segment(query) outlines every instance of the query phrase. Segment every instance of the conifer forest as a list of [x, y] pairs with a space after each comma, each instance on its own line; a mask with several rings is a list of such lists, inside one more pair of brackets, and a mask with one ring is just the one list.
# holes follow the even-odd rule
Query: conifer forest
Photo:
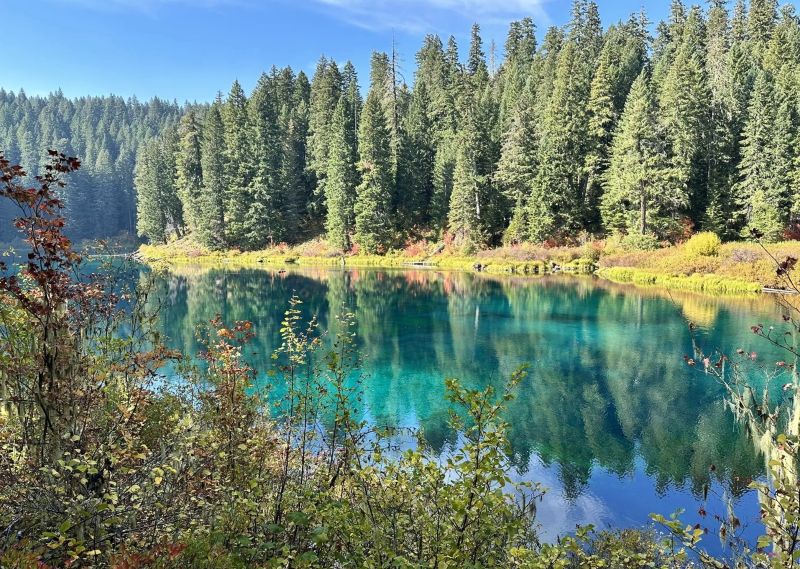
[[791, 4], [779, 8], [776, 0], [709, 1], [704, 7], [673, 1], [668, 19], [654, 24], [643, 11], [604, 28], [596, 3], [575, 0], [569, 24], [540, 31], [530, 17], [511, 23], [503, 49], [483, 43], [479, 24], [473, 26], [469, 46], [428, 34], [416, 55], [412, 73], [401, 68], [396, 50], [372, 53], [370, 72], [358, 74], [353, 64], [321, 57], [312, 76], [275, 66], [261, 76], [250, 94], [237, 82], [209, 104], [177, 104], [155, 99], [145, 102], [111, 96], [68, 99], [58, 92], [46, 97], [27, 96], [24, 92], [0, 91], [0, 146], [29, 172], [37, 172], [49, 147], [79, 157], [83, 166], [65, 196], [72, 234], [80, 238], [108, 237], [132, 231], [155, 244], [190, 234], [209, 248], [251, 250], [323, 236], [339, 250], [381, 253], [415, 238], [447, 239], [470, 250], [523, 242], [568, 244], [615, 233], [673, 242], [701, 229], [715, 232], [727, 241], [758, 236], [768, 241], [794, 235], [800, 210], [800, 18]]

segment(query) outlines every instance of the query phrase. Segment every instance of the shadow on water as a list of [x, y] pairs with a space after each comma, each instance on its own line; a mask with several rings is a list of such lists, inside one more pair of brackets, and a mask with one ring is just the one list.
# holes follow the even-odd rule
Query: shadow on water
[[[428, 270], [392, 271], [307, 269], [289, 272], [182, 269], [157, 280], [162, 304], [161, 323], [173, 346], [191, 354], [200, 349], [194, 336], [195, 326], [219, 313], [225, 321], [252, 320], [258, 335], [248, 358], [262, 374], [272, 366], [270, 355], [279, 344], [280, 321], [293, 292], [303, 299], [304, 313], [317, 316], [322, 328], [335, 333], [335, 314], [345, 307], [356, 315], [360, 347], [365, 357], [364, 416], [383, 426], [420, 427], [433, 449], [446, 449], [458, 439], [449, 427], [444, 378], [457, 376], [469, 387], [499, 386], [519, 365], [529, 364], [529, 373], [508, 411], [512, 452], [521, 478], [541, 481], [552, 489], [538, 513], [544, 537], [552, 537], [582, 523], [616, 527], [647, 524], [649, 512], [669, 513], [680, 508], [696, 511], [706, 484], [718, 495], [736, 500], [746, 519], [757, 517], [757, 502], [745, 491], [750, 480], [763, 474], [763, 462], [721, 402], [723, 394], [715, 383], [685, 365], [683, 355], [692, 352], [686, 320], [694, 322], [707, 349], [757, 349], [769, 358], [769, 349], [749, 332], [750, 324], [777, 319], [779, 309], [765, 298], [715, 298], [617, 285], [588, 278], [515, 279]], [[708, 511], [724, 511], [725, 504], [719, 499]]]

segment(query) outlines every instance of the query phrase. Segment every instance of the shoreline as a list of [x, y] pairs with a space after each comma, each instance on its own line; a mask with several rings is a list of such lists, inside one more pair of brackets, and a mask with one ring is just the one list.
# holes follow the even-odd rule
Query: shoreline
[[711, 273], [690, 275], [658, 272], [636, 267], [599, 267], [589, 259], [581, 258], [563, 264], [556, 261], [527, 260], [522, 261], [505, 258], [482, 258], [478, 256], [459, 256], [447, 254], [437, 254], [426, 256], [409, 256], [400, 254], [380, 255], [358, 255], [323, 256], [301, 255], [289, 252], [279, 253], [270, 250], [245, 252], [232, 251], [184, 253], [169, 245], [142, 245], [134, 256], [141, 262], [153, 268], [192, 267], [211, 269], [287, 269], [294, 267], [400, 269], [450, 270], [500, 276], [535, 277], [557, 274], [580, 275], [593, 275], [606, 281], [640, 287], [694, 292], [711, 296], [753, 295], [784, 292], [753, 281], [732, 278]]

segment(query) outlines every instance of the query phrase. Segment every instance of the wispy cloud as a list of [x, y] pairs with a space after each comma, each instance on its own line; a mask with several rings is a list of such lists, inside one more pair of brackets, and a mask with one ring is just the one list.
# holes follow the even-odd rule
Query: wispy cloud
[[454, 17], [467, 20], [489, 22], [506, 22], [512, 19], [525, 16], [532, 16], [541, 27], [551, 22], [544, 8], [545, 0], [311, 0], [331, 14], [353, 25], [370, 30], [398, 29], [414, 33], [434, 31], [443, 24], [451, 24]]

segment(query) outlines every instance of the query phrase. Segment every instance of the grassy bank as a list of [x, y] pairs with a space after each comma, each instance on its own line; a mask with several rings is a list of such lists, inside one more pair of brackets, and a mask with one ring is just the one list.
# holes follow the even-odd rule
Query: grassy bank
[[[682, 290], [691, 290], [713, 294], [748, 293], [757, 292], [765, 288], [783, 289], [788, 285], [786, 277], [778, 274], [776, 261], [782, 261], [788, 257], [800, 258], [800, 242], [790, 241], [765, 245], [754, 243], [737, 242], [713, 245], [705, 248], [697, 246], [697, 237], [683, 244], [650, 251], [606, 251], [598, 260], [598, 275], [609, 280], [640, 285], [653, 285]], [[787, 275], [796, 282], [800, 277], [800, 271], [792, 268]]]
[[142, 245], [139, 250], [139, 257], [150, 265], [184, 266], [189, 265], [212, 267], [244, 268], [306, 266], [365, 268], [397, 268], [419, 266], [428, 266], [443, 269], [477, 271], [496, 274], [541, 275], [559, 271], [589, 274], [595, 269], [593, 259], [581, 256], [582, 248], [555, 248], [550, 250], [538, 248], [511, 248], [480, 252], [474, 255], [464, 255], [449, 251], [411, 247], [381, 255], [351, 254], [344, 255], [327, 247], [323, 241], [314, 241], [293, 247], [282, 246], [256, 251], [242, 252], [237, 250], [221, 251], [211, 251], [189, 240], [182, 240], [164, 245]]
[[[712, 239], [710, 243], [700, 235], [683, 244], [647, 251], [626, 249], [614, 238], [577, 247], [542, 247], [523, 245], [483, 251], [467, 255], [440, 245], [424, 243], [409, 245], [405, 249], [391, 251], [385, 255], [343, 254], [328, 247], [324, 240], [316, 240], [290, 247], [283, 245], [259, 251], [211, 251], [186, 238], [166, 245], [143, 245], [139, 251], [141, 259], [152, 265], [242, 268], [282, 268], [297, 266], [366, 268], [398, 268], [420, 266], [495, 274], [542, 275], [560, 271], [585, 274], [595, 271], [599, 277], [614, 282], [714, 294], [754, 294], [765, 288], [785, 288], [785, 278], [776, 273], [776, 261], [791, 257], [800, 258], [800, 242], [791, 241], [763, 246], [753, 243], [734, 243], [720, 244]], [[800, 280], [800, 271], [796, 269], [789, 272], [793, 279]]]
[[687, 275], [649, 272], [641, 269], [625, 267], [599, 268], [596, 273], [599, 277], [618, 283], [627, 283], [642, 286], [654, 286], [678, 290], [692, 291], [710, 294], [751, 294], [760, 292], [763, 288], [759, 283], [707, 274], [697, 274]]

